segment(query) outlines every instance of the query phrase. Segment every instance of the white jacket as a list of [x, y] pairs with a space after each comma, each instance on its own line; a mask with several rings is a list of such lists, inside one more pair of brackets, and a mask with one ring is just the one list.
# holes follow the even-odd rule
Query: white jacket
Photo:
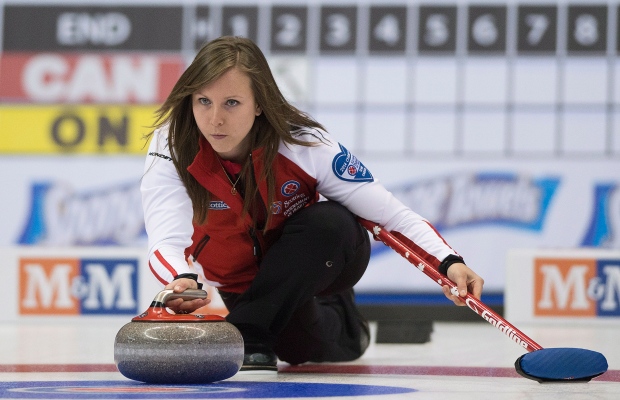
[[[274, 229], [278, 229], [288, 217], [299, 209], [313, 203], [318, 193], [327, 199], [338, 202], [360, 217], [378, 223], [391, 232], [398, 232], [410, 240], [412, 245], [429, 261], [436, 266], [449, 255], [457, 254], [434, 229], [428, 221], [407, 207], [382, 185], [358, 159], [337, 142], [326, 132], [316, 129], [304, 128], [291, 132], [299, 139], [319, 144], [312, 146], [293, 145], [281, 143], [276, 161], [276, 201], [269, 208], [273, 214]], [[223, 267], [209, 266], [209, 256], [197, 261], [204, 271], [193, 271], [187, 263], [187, 250], [192, 248], [200, 238], [195, 235], [195, 228], [192, 223], [193, 212], [191, 202], [172, 162], [167, 144], [167, 128], [156, 131], [150, 145], [141, 186], [145, 221], [149, 240], [149, 265], [156, 277], [165, 284], [173, 280], [174, 276], [185, 273], [204, 273], [208, 283], [217, 287], [228, 287], [231, 283], [224, 276], [232, 275], [235, 267], [225, 273], [215, 270]], [[217, 224], [218, 218], [211, 218], [211, 214], [240, 212], [240, 196], [227, 196], [230, 190], [230, 183], [219, 166], [210, 169], [215, 153], [203, 137], [200, 151], [189, 170], [213, 195], [209, 212], [209, 223]], [[211, 235], [217, 235], [217, 231], [209, 231], [207, 225], [206, 230]], [[253, 159], [261, 157], [259, 153], [253, 153]]]

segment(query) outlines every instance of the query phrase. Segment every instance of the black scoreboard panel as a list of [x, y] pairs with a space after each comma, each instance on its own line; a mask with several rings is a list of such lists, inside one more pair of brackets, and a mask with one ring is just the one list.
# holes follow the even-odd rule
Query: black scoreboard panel
[[518, 20], [517, 29], [518, 33], [517, 44], [517, 50], [519, 54], [554, 54], [557, 49], [557, 7], [551, 6], [518, 6]]
[[567, 47], [569, 53], [575, 53], [586, 52], [592, 54], [605, 54], [607, 47], [607, 6], [569, 6], [568, 11], [568, 23], [567, 36], [568, 42]]
[[[199, 2], [195, 5], [148, 6], [116, 5], [69, 6], [61, 5], [8, 4], [4, 6], [2, 51], [81, 51], [85, 50], [144, 51], [185, 51], [198, 49], [202, 43], [221, 35], [234, 35], [248, 37], [260, 43], [265, 52], [298, 54], [308, 52], [355, 54], [429, 55], [434, 52], [501, 55], [515, 50], [520, 54], [602, 54], [620, 51], [619, 4], [525, 2], [521, 4], [508, 2], [477, 4], [420, 2], [414, 4], [396, 1], [384, 6], [382, 2], [366, 4], [340, 4], [329, 2], [294, 3], [289, 5], [285, 2], [266, 5], [250, 5], [227, 2], [215, 5]], [[193, 49], [184, 48], [183, 43], [194, 43]], [[610, 14], [614, 19], [614, 24], [608, 24]], [[192, 40], [184, 40], [183, 35], [190, 35]], [[507, 28], [512, 25], [516, 27], [509, 32]], [[312, 32], [317, 38], [308, 38]], [[184, 19], [184, 13], [192, 17]]]
[[142, 7], [120, 6], [62, 6], [8, 5], [4, 7], [3, 30], [3, 51], [72, 51], [95, 50], [168, 51], [177, 51], [181, 49], [182, 31], [182, 8], [173, 6], [146, 6]]
[[[203, 43], [210, 40], [218, 35], [214, 21], [214, 14], [209, 6], [197, 6], [194, 11], [194, 14], [191, 26], [184, 30], [191, 37], [192, 47], [193, 51], [199, 49]], [[181, 52], [182, 48], [176, 50]]]
[[371, 6], [368, 30], [368, 49], [371, 54], [379, 54], [387, 52], [404, 54], [405, 50], [407, 33], [407, 23], [406, 19], [407, 15], [405, 6]]
[[291, 6], [274, 6], [271, 11], [271, 17], [270, 48], [273, 53], [303, 53], [307, 51], [308, 10], [307, 7]]
[[471, 6], [468, 10], [468, 33], [467, 37], [468, 41], [467, 50], [471, 53], [479, 53], [500, 54], [506, 52], [506, 6]]
[[222, 9], [222, 34], [229, 36], [240, 36], [249, 38], [256, 42], [258, 38], [258, 7], [254, 6], [224, 6]]
[[427, 53], [431, 54], [435, 52], [455, 53], [456, 49], [457, 23], [457, 6], [420, 6], [419, 11], [419, 26], [417, 46], [418, 50], [421, 54]]
[[[44, 52], [69, 54], [102, 53], [179, 54], [189, 60], [204, 43], [224, 34], [249, 37], [261, 47], [292, 96], [291, 100], [320, 120], [335, 121], [336, 130], [351, 130], [345, 136], [353, 139], [352, 149], [373, 154], [370, 126], [378, 127], [382, 117], [396, 141], [391, 152], [398, 155], [421, 154], [419, 149], [429, 150], [429, 154], [462, 155], [478, 146], [476, 132], [486, 126], [495, 131], [480, 135], [480, 145], [495, 155], [512, 155], [541, 135], [545, 135], [544, 153], [559, 156], [600, 141], [592, 150], [598, 155], [620, 156], [620, 107], [620, 66], [616, 66], [620, 48], [620, 1], [520, 0], [490, 1], [358, 1], [335, 2], [322, 0], [257, 2], [241, 1], [198, 1], [191, 3], [172, 0], [166, 5], [138, 5], [128, 2], [111, 5], [103, 1], [88, 6], [13, 2], [3, 7], [1, 52], [14, 54]], [[603, 131], [595, 141], [581, 142], [578, 121], [591, 121]], [[525, 129], [529, 117], [540, 119], [546, 128], [537, 136]], [[419, 142], [426, 134], [430, 139], [436, 126], [443, 126], [443, 142]]]
[[357, 16], [358, 8], [353, 6], [322, 6], [320, 14], [320, 52], [328, 54], [331, 53], [345, 53], [350, 54], [354, 53], [357, 47]]

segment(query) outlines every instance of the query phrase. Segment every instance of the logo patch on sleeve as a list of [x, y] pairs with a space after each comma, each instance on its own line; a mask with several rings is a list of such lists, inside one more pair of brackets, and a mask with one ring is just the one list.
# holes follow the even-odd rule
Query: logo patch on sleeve
[[374, 179], [372, 175], [368, 169], [351, 153], [343, 146], [339, 144], [341, 151], [334, 158], [332, 165], [333, 171], [337, 177], [345, 181], [366, 182], [372, 182]]

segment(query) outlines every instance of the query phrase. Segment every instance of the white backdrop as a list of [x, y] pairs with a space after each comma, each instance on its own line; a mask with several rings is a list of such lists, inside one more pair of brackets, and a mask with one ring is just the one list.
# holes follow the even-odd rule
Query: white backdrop
[[[620, 225], [620, 205], [618, 185], [618, 163], [611, 161], [496, 161], [462, 161], [458, 167], [439, 161], [390, 161], [369, 159], [363, 163], [407, 204], [427, 217], [440, 228], [443, 236], [485, 279], [487, 290], [501, 291], [504, 286], [504, 265], [507, 251], [512, 248], [575, 248], [589, 241], [588, 245], [617, 248]], [[29, 240], [45, 246], [70, 246], [79, 243], [86, 245], [115, 243], [127, 246], [140, 246], [145, 244], [138, 188], [143, 162], [142, 157], [121, 157], [101, 156], [64, 158], [44, 157], [10, 157], [0, 159], [0, 170], [4, 171], [3, 190], [0, 194], [3, 228], [0, 232], [0, 244], [6, 246]], [[433, 288], [433, 284], [394, 253], [383, 251], [376, 254], [368, 271], [359, 286], [361, 291], [406, 291], [424, 288]], [[612, 189], [596, 199], [595, 186], [610, 184]], [[36, 184], [44, 189], [37, 196], [32, 192]], [[599, 234], [587, 235], [593, 225]], [[544, 204], [542, 197], [546, 189], [548, 198]], [[114, 245], [107, 251], [114, 253]]]

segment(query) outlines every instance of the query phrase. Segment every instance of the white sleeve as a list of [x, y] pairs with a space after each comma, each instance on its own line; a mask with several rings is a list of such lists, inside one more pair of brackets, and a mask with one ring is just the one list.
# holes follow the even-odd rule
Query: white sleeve
[[184, 254], [185, 249], [191, 245], [193, 211], [191, 201], [171, 159], [167, 143], [167, 129], [163, 128], [155, 131], [149, 147], [141, 184], [142, 202], [149, 249], [148, 253], [150, 269], [159, 281], [165, 284], [171, 282], [174, 276], [185, 273], [192, 273]]
[[368, 220], [379, 224], [389, 231], [398, 232], [407, 237], [424, 251], [434, 257], [440, 262], [451, 254], [457, 254], [435, 230], [429, 222], [406, 206], [384, 187], [380, 181], [351, 153], [342, 145], [330, 138], [328, 133], [319, 131], [323, 137], [320, 145], [310, 147], [296, 146], [291, 155], [300, 166], [317, 180], [317, 191], [326, 198], [336, 201], [348, 208], [354, 214]]

